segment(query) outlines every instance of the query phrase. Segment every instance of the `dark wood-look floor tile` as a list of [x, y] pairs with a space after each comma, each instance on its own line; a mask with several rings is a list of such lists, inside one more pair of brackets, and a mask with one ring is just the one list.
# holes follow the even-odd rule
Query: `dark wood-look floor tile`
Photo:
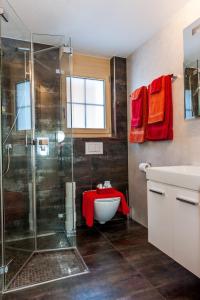
[[[177, 281], [181, 278], [182, 280], [191, 279], [193, 278], [193, 274], [192, 274], [187, 270], [174, 261], [173, 261], [169, 263], [159, 263], [155, 262], [156, 263], [147, 265], [140, 269], [140, 272], [150, 281], [153, 286], [158, 287], [158, 286], [167, 284], [172, 283]], [[199, 283], [200, 285], [200, 281], [199, 279]]]
[[120, 250], [120, 252], [126, 259], [130, 264], [134, 266], [134, 268], [140, 271], [141, 270], [145, 267], [147, 266], [151, 266], [163, 264], [167, 264], [171, 262], [173, 262], [173, 260], [155, 247], [149, 243], [145, 243], [145, 244], [138, 245]]
[[[91, 272], [96, 271], [104, 270], [104, 271], [108, 269], [115, 268], [120, 265], [121, 267], [124, 263], [124, 265], [128, 265], [128, 264], [121, 254], [117, 251], [113, 250], [110, 251], [96, 254], [88, 256], [85, 256], [84, 259], [86, 263], [90, 269]], [[131, 269], [135, 271], [135, 270], [132, 266]]]
[[80, 227], [77, 231], [77, 234], [76, 239], [78, 244], [79, 242], [79, 245], [84, 243], [84, 244], [92, 242], [92, 243], [97, 242], [104, 242], [108, 240], [98, 231], [98, 230], [94, 228], [90, 229], [86, 228], [80, 229]]
[[200, 298], [200, 280], [194, 276], [193, 278], [189, 279], [185, 280], [187, 279], [182, 280], [181, 278], [177, 281], [163, 286], [158, 288], [159, 293], [166, 299], [181, 300], [199, 300]]
[[195, 276], [191, 274], [190, 273], [190, 278], [185, 279], [179, 278], [179, 280], [170, 284], [167, 284], [157, 289], [162, 294], [165, 299], [182, 300], [199, 300], [200, 298], [200, 279]]
[[81, 242], [77, 242], [77, 246], [82, 256], [86, 256], [94, 254], [101, 253], [107, 251], [113, 250], [114, 249], [111, 243], [110, 243], [106, 241], [101, 242], [101, 241], [99, 242], [91, 242], [87, 243]]
[[126, 295], [132, 295], [136, 292], [151, 288], [151, 286], [147, 280], [136, 271], [133, 267], [129, 265], [120, 253], [116, 251], [111, 251], [103, 253], [89, 256], [84, 258], [86, 263], [88, 266], [91, 272], [95, 278], [95, 283], [98, 277], [98, 283], [109, 284], [112, 288], [112, 293], [114, 298], [114, 294], [123, 296]]
[[135, 234], [143, 234], [145, 233], [147, 237], [147, 229], [139, 224], [133, 221], [129, 221], [125, 222], [120, 220], [121, 221], [109, 222], [104, 225], [97, 224], [97, 229], [105, 235], [109, 240], [113, 240], [131, 236]]
[[152, 290], [147, 290], [143, 292], [140, 292], [129, 297], [123, 298], [119, 298], [116, 300], [163, 300], [165, 299], [159, 292], [154, 289], [150, 289]]
[[116, 239], [111, 239], [111, 242], [114, 247], [118, 250], [126, 249], [126, 248], [131, 246], [142, 245], [147, 243], [147, 233], [145, 230], [144, 232], [140, 231], [138, 232], [124, 234], [124, 237], [120, 237], [119, 239], [115, 238]]

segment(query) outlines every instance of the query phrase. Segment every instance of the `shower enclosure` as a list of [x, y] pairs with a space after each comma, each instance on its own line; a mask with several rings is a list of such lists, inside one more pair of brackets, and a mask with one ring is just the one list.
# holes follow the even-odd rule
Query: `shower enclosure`
[[64, 36], [58, 36], [42, 34], [31, 34], [7, 1], [2, 1], [0, 28], [1, 57], [0, 66], [1, 70], [0, 85], [1, 92], [0, 135], [0, 155], [1, 163], [0, 172], [1, 180], [0, 184], [1, 192], [1, 234], [0, 238], [1, 244], [0, 254], [1, 258], [0, 276], [1, 282], [1, 291], [7, 292], [22, 288], [88, 272], [87, 268], [82, 259], [76, 247], [76, 239], [75, 184], [73, 180], [73, 139], [71, 130], [67, 128], [66, 95], [71, 93], [66, 90], [66, 79], [70, 80], [71, 73], [72, 49], [70, 43], [67, 43]]

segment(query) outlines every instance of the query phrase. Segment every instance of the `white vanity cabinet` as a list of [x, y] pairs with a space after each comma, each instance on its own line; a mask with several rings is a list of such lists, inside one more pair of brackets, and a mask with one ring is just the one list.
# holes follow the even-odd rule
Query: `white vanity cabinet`
[[200, 201], [200, 195], [199, 191], [195, 191], [188, 189], [172, 185], [149, 180], [147, 183], [148, 213], [148, 234], [149, 242], [154, 245], [172, 258], [199, 277], [200, 277]]
[[171, 201], [170, 192], [167, 185], [160, 183], [148, 181], [147, 185], [148, 191], [148, 236], [149, 242], [157, 247], [165, 253], [170, 256], [172, 256], [172, 222], [171, 205], [172, 207]]

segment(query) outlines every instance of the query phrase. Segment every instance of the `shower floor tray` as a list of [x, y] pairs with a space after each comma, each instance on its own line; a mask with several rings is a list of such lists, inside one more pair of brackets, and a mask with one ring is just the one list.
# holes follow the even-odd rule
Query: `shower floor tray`
[[73, 276], [84, 274], [89, 272], [87, 267], [77, 249], [75, 248], [68, 249], [54, 250], [47, 251], [49, 250], [36, 252], [35, 251], [26, 264], [22, 269], [10, 283], [7, 288], [7, 292], [12, 291], [17, 289], [21, 289], [36, 285], [45, 283]]

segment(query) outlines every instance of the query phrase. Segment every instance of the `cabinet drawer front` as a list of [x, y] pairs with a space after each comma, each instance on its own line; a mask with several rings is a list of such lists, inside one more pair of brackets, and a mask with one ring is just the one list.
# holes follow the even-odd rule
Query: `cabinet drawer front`
[[168, 186], [157, 182], [148, 181], [147, 185], [148, 211], [148, 234], [149, 242], [151, 243], [170, 256], [172, 255], [172, 223], [171, 206], [171, 202], [170, 191], [168, 188]]

